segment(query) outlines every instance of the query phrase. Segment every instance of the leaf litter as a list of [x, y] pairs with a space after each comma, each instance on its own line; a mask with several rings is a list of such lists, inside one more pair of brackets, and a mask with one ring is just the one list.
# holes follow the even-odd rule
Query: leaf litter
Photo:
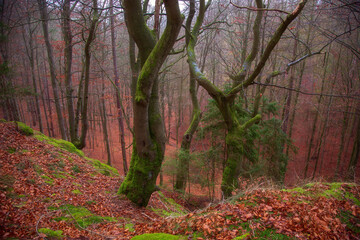
[[[331, 195], [331, 185], [323, 183], [313, 184], [299, 191], [265, 190], [259, 189], [235, 198], [235, 201], [214, 204], [204, 209], [190, 212], [186, 207], [186, 202], [179, 194], [163, 190], [159, 193], [154, 193], [147, 208], [139, 208], [124, 197], [116, 194], [123, 178], [119, 176], [109, 176], [102, 174], [90, 164], [88, 160], [75, 154], [42, 142], [32, 137], [22, 135], [12, 123], [0, 123], [0, 217], [1, 221], [0, 238], [41, 239], [48, 237], [44, 232], [62, 233], [65, 239], [130, 239], [135, 235], [160, 232], [185, 236], [190, 239], [270, 239], [274, 236], [281, 236], [285, 239], [359, 239], [360, 233], [360, 186], [353, 184], [338, 184], [335, 194]], [[166, 216], [160, 214], [153, 209], [161, 209], [167, 212], [177, 212]], [[176, 204], [172, 206], [168, 205], [166, 198], [172, 199]]]

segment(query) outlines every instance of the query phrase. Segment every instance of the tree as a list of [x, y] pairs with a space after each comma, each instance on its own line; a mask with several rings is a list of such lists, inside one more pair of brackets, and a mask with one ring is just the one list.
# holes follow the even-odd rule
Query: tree
[[[110, 28], [111, 38], [111, 47], [113, 62], [114, 79], [115, 85], [118, 90], [120, 89], [119, 77], [117, 67], [118, 69], [117, 60], [116, 48], [115, 35], [115, 18], [113, 10], [113, 0], [110, 0], [110, 24], [111, 30]], [[125, 137], [123, 119], [121, 104], [120, 94], [116, 90], [116, 96], [117, 116], [119, 129], [122, 154], [123, 160], [123, 165], [124, 175], [126, 175], [128, 170], [126, 153], [125, 144]]]
[[47, 5], [46, 0], [37, 0], [41, 18], [44, 37], [47, 53], [50, 73], [50, 77], [53, 90], [54, 99], [55, 103], [57, 116], [58, 120], [58, 125], [61, 135], [62, 139], [67, 139], [66, 135], [64, 117], [63, 119], [62, 111], [60, 103], [59, 94], [59, 89], [58, 84], [56, 78], [56, 72], [54, 59], [52, 46], [51, 46], [48, 28], [48, 18], [49, 20], [47, 9]]
[[136, 84], [136, 89], [134, 103], [134, 128], [133, 151], [129, 171], [119, 189], [118, 193], [124, 194], [133, 202], [140, 206], [146, 206], [152, 193], [156, 190], [156, 180], [160, 170], [164, 155], [165, 145], [165, 133], [163, 124], [160, 113], [158, 94], [158, 74], [161, 67], [173, 46], [180, 30], [183, 19], [180, 13], [179, 5], [177, 0], [164, 0], [167, 17], [167, 22], [166, 27], [158, 42], [147, 26], [142, 12], [140, 0], [123, 0], [125, 19], [129, 34], [134, 40], [139, 50], [141, 69]]
[[[182, 139], [177, 170], [176, 178], [175, 189], [179, 190], [184, 191], [186, 187], [187, 177], [189, 171], [190, 149], [192, 139], [195, 132], [200, 122], [201, 118], [201, 113], [199, 103], [197, 97], [197, 89], [195, 76], [191, 70], [191, 61], [188, 61], [190, 72], [190, 83], [189, 90], [193, 107], [192, 114], [191, 122], [188, 128], [184, 134]], [[191, 26], [195, 13], [195, 1], [191, 0], [189, 14], [186, 23], [186, 48], [194, 48], [197, 41], [197, 36], [199, 35], [199, 31], [204, 19], [206, 9], [210, 6], [211, 0], [205, 5], [205, 0], [200, 1], [200, 7], [198, 16], [195, 24], [191, 30]]]
[[[87, 29], [88, 34], [85, 40], [84, 53], [85, 57], [83, 69], [84, 73], [84, 81], [83, 79], [84, 88], [81, 99], [81, 105], [82, 109], [81, 114], [81, 133], [79, 142], [76, 142], [76, 147], [80, 149], [84, 148], [86, 143], [86, 138], [88, 130], [88, 103], [90, 79], [90, 75], [91, 53], [91, 48], [92, 44], [95, 39], [96, 35], [96, 30], [98, 25], [99, 19], [98, 3], [97, 0], [92, 0], [92, 4], [90, 24], [89, 29]], [[77, 129], [77, 127], [74, 128]]]
[[65, 78], [66, 100], [69, 126], [70, 138], [71, 142], [78, 146], [78, 141], [77, 134], [75, 130], [75, 119], [72, 92], [73, 94], [72, 81], [72, 48], [73, 50], [72, 41], [72, 35], [70, 23], [71, 23], [71, 5], [70, 0], [64, 0], [62, 4], [61, 19], [61, 27], [65, 46], [64, 49], [64, 72]]
[[260, 120], [261, 116], [258, 114], [241, 124], [236, 117], [234, 106], [234, 102], [238, 93], [252, 84], [264, 67], [272, 51], [279, 41], [282, 35], [289, 25], [299, 14], [308, 0], [301, 1], [294, 11], [288, 14], [279, 26], [268, 43], [264, 51], [252, 73], [247, 77], [252, 63], [258, 53], [260, 41], [260, 28], [264, 5], [261, 0], [256, 0], [256, 5], [258, 9], [253, 26], [253, 42], [251, 51], [243, 63], [237, 74], [231, 77], [233, 80], [233, 85], [229, 91], [222, 91], [210, 81], [207, 78], [200, 70], [196, 62], [195, 49], [195, 44], [188, 45], [188, 60], [190, 64], [192, 73], [198, 82], [209, 94], [215, 101], [225, 122], [227, 129], [226, 141], [227, 147], [227, 158], [223, 174], [221, 188], [225, 198], [232, 196], [232, 191], [238, 186], [237, 179], [239, 175], [239, 158], [244, 154], [243, 137], [248, 128]]

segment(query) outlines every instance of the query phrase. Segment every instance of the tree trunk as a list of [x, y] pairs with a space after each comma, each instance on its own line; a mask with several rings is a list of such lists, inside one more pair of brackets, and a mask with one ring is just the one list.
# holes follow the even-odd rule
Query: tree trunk
[[[126, 175], [128, 170], [128, 166], [127, 161], [125, 143], [125, 135], [124, 130], [123, 117], [120, 100], [120, 94], [116, 91], [115, 90], [116, 96], [117, 116], [119, 129], [120, 137], [120, 141], [122, 154], [123, 162], [123, 167], [124, 175]], [[111, 46], [113, 62], [114, 74], [114, 81], [116, 86], [120, 91], [119, 75], [118, 77], [117, 64], [116, 48], [115, 37], [115, 17], [113, 11], [113, 0], [110, 0], [110, 16], [111, 38]]]
[[[200, 122], [201, 118], [200, 106], [198, 102], [197, 95], [196, 81], [195, 77], [191, 71], [191, 66], [189, 66], [190, 74], [190, 85], [189, 89], [193, 108], [192, 113], [192, 119], [190, 125], [183, 136], [179, 156], [176, 175], [176, 182], [174, 186], [175, 190], [185, 191], [186, 185], [187, 180], [189, 172], [190, 150], [191, 142], [194, 134]], [[189, 46], [189, 44], [195, 46], [198, 33], [203, 21], [205, 12], [207, 7], [205, 5], [205, 1], [200, 1], [200, 7], [199, 14], [191, 34], [186, 33], [186, 45]], [[191, 25], [195, 12], [195, 0], [190, 0], [190, 10], [188, 18], [186, 24], [187, 29], [191, 29]], [[189, 61], [188, 64], [192, 64]]]
[[71, 142], [74, 143], [75, 146], [78, 145], [78, 139], [75, 130], [75, 119], [72, 94], [73, 90], [72, 85], [72, 71], [71, 73], [72, 67], [72, 36], [70, 24], [71, 18], [71, 13], [70, 6], [71, 8], [70, 0], [64, 0], [61, 14], [62, 18], [61, 24], [62, 28], [62, 32], [65, 46], [64, 49], [64, 74], [65, 78], [66, 100], [68, 118], [70, 137]]
[[[252, 48], [250, 53], [242, 65], [241, 70], [234, 76], [230, 76], [233, 80], [233, 85], [229, 92], [223, 92], [208, 79], [199, 68], [196, 61], [194, 46], [188, 47], [188, 60], [191, 70], [199, 84], [203, 87], [216, 102], [225, 122], [227, 130], [226, 142], [227, 146], [227, 159], [225, 165], [221, 187], [225, 198], [232, 195], [232, 191], [237, 187], [237, 179], [239, 171], [238, 167], [240, 166], [239, 159], [243, 153], [243, 141], [242, 137], [245, 131], [252, 125], [261, 119], [261, 115], [257, 115], [247, 121], [242, 125], [237, 120], [233, 107], [236, 96], [242, 89], [246, 88], [253, 83], [260, 73], [265, 65], [271, 53], [279, 41], [282, 35], [289, 25], [298, 15], [301, 12], [307, 1], [306, 0], [299, 3], [299, 4], [292, 13], [288, 14], [286, 18], [281, 23], [268, 43], [253, 72], [246, 78], [248, 72], [251, 64], [255, 58], [258, 52], [260, 41], [260, 28], [262, 16], [262, 11], [257, 11], [257, 15], [254, 23], [253, 30], [254, 35]], [[257, 8], [263, 8], [263, 4], [261, 0], [256, 0]]]
[[133, 151], [129, 171], [119, 190], [119, 194], [125, 194], [131, 201], [140, 206], [146, 206], [152, 193], [156, 190], [156, 180], [160, 170], [164, 155], [165, 147], [165, 137], [163, 124], [160, 113], [158, 99], [158, 74], [161, 67], [174, 44], [181, 27], [182, 19], [179, 7], [177, 0], [170, 0], [164, 1], [167, 15], [167, 22], [166, 27], [159, 41], [156, 43], [155, 38], [147, 26], [142, 13], [140, 0], [124, 0], [123, 3], [125, 14], [125, 20], [128, 28], [129, 34], [134, 40], [138, 46], [141, 64], [141, 70], [137, 80], [134, 104], [134, 136]]
[[[312, 127], [312, 130], [310, 138], [309, 145], [307, 153], [305, 168], [304, 173], [304, 178], [306, 179], [311, 156], [313, 142], [314, 142], [316, 130], [317, 128], [317, 122], [320, 114], [320, 110], [321, 104], [323, 97], [323, 93], [325, 85], [327, 69], [328, 64], [329, 54], [328, 54], [325, 60], [325, 64], [324, 69], [322, 80], [321, 90], [316, 109], [316, 112]], [[315, 165], [317, 165], [318, 160], [319, 156], [314, 155], [316, 161]], [[329, 51], [330, 53], [330, 48]]]
[[357, 105], [356, 113], [354, 114], [355, 120], [356, 118], [358, 119], [357, 126], [356, 134], [353, 146], [353, 148], [349, 164], [347, 170], [347, 178], [353, 180], [355, 180], [355, 170], [359, 161], [360, 155], [360, 122], [359, 118], [360, 114], [360, 104]]
[[106, 109], [105, 104], [104, 93], [105, 89], [104, 88], [104, 83], [103, 86], [101, 94], [101, 98], [99, 99], [101, 123], [102, 123], [103, 134], [105, 145], [107, 156], [107, 164], [111, 166], [112, 166], [111, 155], [109, 139], [108, 133], [107, 122]]
[[45, 44], [46, 46], [48, 57], [49, 66], [51, 82], [52, 85], [55, 104], [58, 121], [58, 124], [60, 131], [62, 139], [66, 140], [66, 136], [64, 119], [62, 113], [59, 97], [59, 91], [56, 79], [55, 66], [52, 47], [50, 43], [50, 41], [48, 29], [48, 21], [47, 4], [45, 0], [36, 0], [38, 1], [39, 9], [41, 17], [43, 31]]
[[98, 11], [98, 7], [97, 0], [93, 0], [93, 11], [90, 28], [88, 30], [88, 35], [85, 44], [84, 53], [85, 57], [84, 66], [84, 90], [82, 100], [81, 123], [81, 134], [79, 143], [77, 146], [77, 148], [81, 149], [85, 147], [86, 141], [86, 137], [88, 129], [88, 103], [90, 79], [90, 75], [91, 53], [91, 45], [95, 38], [96, 30], [99, 19]]

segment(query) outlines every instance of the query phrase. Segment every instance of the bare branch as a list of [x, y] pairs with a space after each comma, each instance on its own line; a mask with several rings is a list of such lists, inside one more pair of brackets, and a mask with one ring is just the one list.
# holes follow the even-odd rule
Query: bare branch
[[283, 10], [277, 9], [261, 8], [249, 7], [243, 6], [239, 6], [235, 4], [231, 1], [230, 0], [230, 4], [237, 8], [242, 9], [246, 9], [252, 11], [271, 11], [278, 12], [286, 14], [291, 14], [288, 12]]
[[359, 94], [347, 95], [343, 95], [325, 94], [312, 93], [301, 91], [303, 90], [298, 90], [296, 89], [283, 86], [281, 86], [274, 84], [269, 84], [257, 82], [254, 81], [253, 83], [259, 85], [263, 86], [267, 86], [274, 87], [287, 90], [294, 91], [305, 95], [316, 96], [328, 97], [345, 98], [356, 99], [360, 99], [360, 95]]

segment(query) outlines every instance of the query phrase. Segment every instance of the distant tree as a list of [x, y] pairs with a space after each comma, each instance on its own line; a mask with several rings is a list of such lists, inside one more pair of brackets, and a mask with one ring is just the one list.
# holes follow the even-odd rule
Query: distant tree
[[58, 126], [61, 134], [62, 139], [67, 139], [66, 134], [65, 123], [64, 118], [62, 114], [61, 104], [60, 103], [59, 88], [56, 77], [55, 61], [54, 60], [53, 49], [50, 42], [50, 39], [48, 27], [48, 23], [49, 19], [48, 14], [48, 9], [46, 0], [37, 0], [39, 9], [44, 37], [45, 44], [46, 48], [50, 74], [51, 83], [52, 85], [55, 104], [58, 122]]

